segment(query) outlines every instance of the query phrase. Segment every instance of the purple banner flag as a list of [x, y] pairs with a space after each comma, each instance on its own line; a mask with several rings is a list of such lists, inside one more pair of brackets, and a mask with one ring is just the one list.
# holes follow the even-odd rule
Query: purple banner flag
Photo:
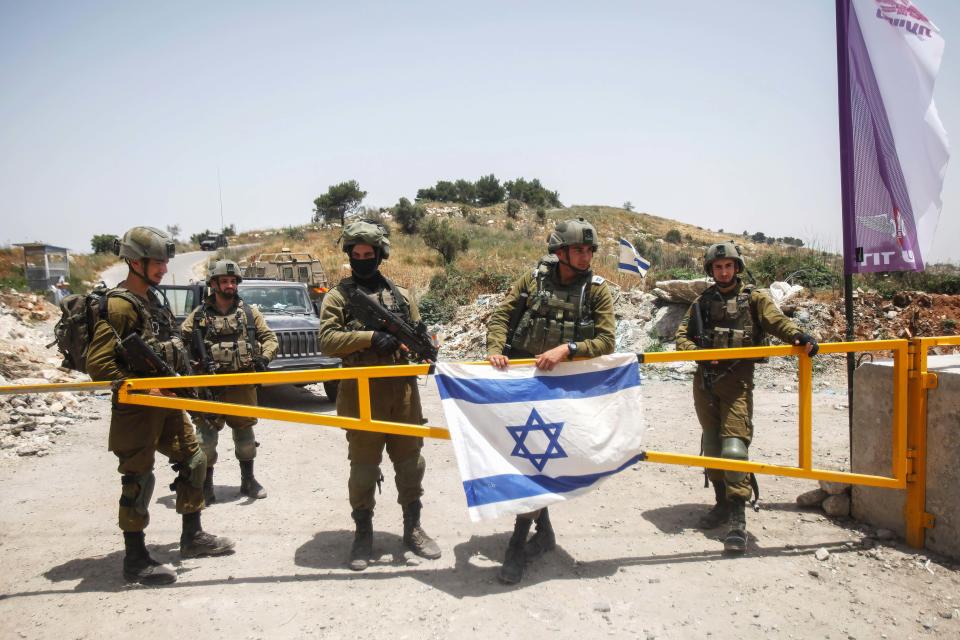
[[942, 205], [941, 192], [949, 154], [947, 138], [933, 102], [934, 83], [942, 57], [944, 42], [937, 27], [909, 0], [837, 0], [838, 67], [845, 273], [924, 270], [923, 256], [932, 243]]

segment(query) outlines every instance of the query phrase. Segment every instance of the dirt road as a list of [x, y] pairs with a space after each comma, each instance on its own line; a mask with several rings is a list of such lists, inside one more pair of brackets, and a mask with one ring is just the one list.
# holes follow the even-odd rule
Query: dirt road
[[[163, 283], [173, 285], [184, 285], [197, 278], [196, 265], [203, 263], [213, 254], [209, 252], [193, 251], [176, 255], [169, 261], [167, 274], [164, 279]], [[119, 262], [103, 272], [100, 277], [109, 286], [113, 287], [127, 276], [127, 265], [123, 262]]]
[[[124, 585], [121, 576], [122, 538], [115, 524], [119, 482], [114, 456], [106, 450], [108, 401], [101, 398], [102, 418], [77, 426], [49, 457], [9, 459], [0, 469], [0, 638], [98, 638], [128, 636], [230, 638], [478, 637], [773, 638], [859, 638], [960, 637], [960, 574], [956, 566], [944, 565], [895, 542], [874, 542], [871, 529], [795, 508], [794, 497], [814, 483], [781, 478], [760, 478], [765, 508], [749, 516], [750, 546], [745, 558], [727, 559], [719, 553], [721, 530], [702, 532], [692, 527], [712, 496], [697, 469], [641, 464], [609, 480], [589, 496], [550, 508], [558, 535], [558, 549], [531, 566], [522, 585], [505, 588], [494, 579], [512, 523], [469, 523], [450, 442], [428, 441], [424, 527], [437, 538], [445, 555], [438, 561], [405, 560], [400, 538], [401, 518], [390, 468], [375, 519], [377, 564], [358, 574], [344, 566], [353, 531], [346, 496], [346, 443], [341, 430], [292, 424], [261, 423], [258, 474], [270, 497], [254, 502], [239, 497], [239, 474], [229, 437], [222, 438], [216, 485], [220, 501], [204, 512], [204, 528], [237, 539], [237, 552], [229, 557], [180, 561], [177, 551], [180, 524], [168, 486], [174, 473], [160, 466], [147, 542], [157, 557], [176, 566], [179, 582], [163, 589]], [[687, 383], [650, 381], [644, 384], [646, 444], [650, 449], [696, 452], [699, 437]], [[776, 390], [757, 392], [755, 459], [792, 464], [796, 454], [796, 395]], [[829, 390], [816, 393], [814, 420], [817, 466], [840, 468], [846, 464], [846, 415], [843, 393]], [[325, 412], [333, 410], [322, 394], [288, 387], [264, 390], [266, 404]], [[422, 388], [430, 424], [444, 424], [433, 383]], [[820, 548], [830, 555], [822, 561], [814, 556]]]

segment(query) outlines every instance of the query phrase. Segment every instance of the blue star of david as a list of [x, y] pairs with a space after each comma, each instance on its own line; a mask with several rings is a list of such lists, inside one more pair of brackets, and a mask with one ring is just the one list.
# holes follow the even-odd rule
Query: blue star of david
[[[534, 408], [524, 425], [510, 426], [505, 427], [514, 439], [516, 444], [510, 455], [529, 460], [538, 471], [542, 471], [550, 459], [556, 459], [568, 457], [559, 443], [559, 436], [564, 424], [563, 422], [546, 423]], [[532, 453], [527, 446], [525, 437], [533, 431], [542, 431], [549, 440], [544, 453]]]

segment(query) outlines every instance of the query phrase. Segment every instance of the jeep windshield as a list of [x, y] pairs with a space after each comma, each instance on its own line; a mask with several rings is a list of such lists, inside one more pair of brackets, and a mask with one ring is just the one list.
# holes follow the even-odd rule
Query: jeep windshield
[[241, 286], [238, 293], [247, 304], [258, 306], [262, 312], [289, 313], [307, 313], [311, 306], [305, 289], [298, 287], [260, 286], [256, 285]]

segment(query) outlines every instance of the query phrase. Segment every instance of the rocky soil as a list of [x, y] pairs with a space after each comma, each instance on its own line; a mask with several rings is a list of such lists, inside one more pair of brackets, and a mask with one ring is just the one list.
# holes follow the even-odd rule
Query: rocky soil
[[[0, 386], [22, 384], [37, 384], [84, 381], [89, 380], [88, 376], [60, 367], [62, 359], [55, 347], [46, 347], [52, 340], [52, 327], [59, 315], [59, 310], [40, 296], [9, 291], [0, 296]], [[26, 395], [0, 395], [0, 459], [21, 456], [46, 456], [69, 427], [102, 411], [103, 402], [97, 402], [90, 394], [54, 393]]]

